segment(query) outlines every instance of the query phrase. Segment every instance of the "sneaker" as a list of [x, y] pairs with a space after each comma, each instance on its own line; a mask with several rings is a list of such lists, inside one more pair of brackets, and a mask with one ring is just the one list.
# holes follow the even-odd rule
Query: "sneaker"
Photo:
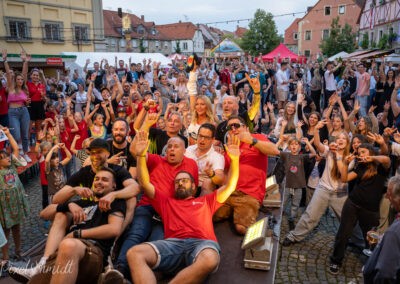
[[21, 156], [17, 157], [13, 154], [10, 156], [12, 156], [12, 160], [13, 162], [19, 164], [17, 165], [25, 166], [27, 165], [27, 161]]
[[126, 281], [123, 274], [119, 271], [115, 269], [110, 269], [103, 274], [101, 278], [101, 281], [97, 282], [100, 284], [125, 284], [126, 282]]
[[18, 282], [22, 283], [26, 283], [29, 282], [32, 277], [39, 273], [43, 266], [38, 264], [34, 267], [30, 268], [22, 268], [13, 266], [8, 269], [9, 276]]
[[332, 275], [336, 275], [338, 274], [340, 269], [340, 265], [334, 263], [330, 263], [329, 268], [329, 273], [334, 274]]
[[291, 245], [295, 243], [295, 241], [293, 241], [287, 237], [283, 240], [282, 245], [283, 246], [285, 246], [286, 247]]
[[23, 156], [23, 158], [28, 162], [26, 163], [31, 163], [32, 161], [29, 156], [25, 153]]
[[8, 277], [8, 271], [10, 262], [7, 260], [2, 260], [0, 263], [0, 277]]

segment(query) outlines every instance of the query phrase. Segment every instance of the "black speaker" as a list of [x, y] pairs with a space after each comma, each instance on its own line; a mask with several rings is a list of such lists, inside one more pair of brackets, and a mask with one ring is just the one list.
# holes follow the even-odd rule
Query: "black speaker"
[[122, 14], [122, 8], [118, 8], [118, 15], [121, 19], [123, 15]]

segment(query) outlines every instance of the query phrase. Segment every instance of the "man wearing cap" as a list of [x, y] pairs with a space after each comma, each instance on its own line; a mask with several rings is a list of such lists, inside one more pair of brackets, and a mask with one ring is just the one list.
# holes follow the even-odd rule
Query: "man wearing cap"
[[121, 166], [107, 163], [107, 159], [110, 155], [109, 145], [106, 140], [98, 138], [93, 140], [88, 148], [91, 162], [90, 166], [83, 167], [68, 179], [66, 185], [54, 195], [52, 202], [59, 204], [66, 202], [73, 197], [77, 195], [83, 198], [90, 198], [93, 194], [91, 187], [96, 173], [103, 167], [110, 167], [116, 174], [116, 190], [107, 194], [99, 199], [99, 207], [103, 210], [109, 210], [111, 207], [111, 203], [116, 199], [123, 199], [127, 200], [127, 214], [124, 223], [124, 228], [132, 221], [133, 215], [133, 210], [136, 204], [136, 197], [139, 192], [139, 187], [135, 180], [131, 176], [129, 172], [125, 168]]
[[116, 237], [120, 235], [127, 206], [123, 200], [117, 200], [111, 204], [110, 210], [105, 211], [101, 210], [97, 200], [113, 192], [116, 188], [116, 176], [114, 170], [103, 167], [96, 172], [92, 187], [92, 199], [84, 199], [58, 204], [52, 204], [46, 207], [41, 213], [42, 218], [56, 215], [48, 236], [44, 253], [37, 265], [31, 268], [10, 267], [9, 272], [11, 277], [20, 282], [39, 283], [96, 283], [99, 276], [107, 262], [108, 256]]

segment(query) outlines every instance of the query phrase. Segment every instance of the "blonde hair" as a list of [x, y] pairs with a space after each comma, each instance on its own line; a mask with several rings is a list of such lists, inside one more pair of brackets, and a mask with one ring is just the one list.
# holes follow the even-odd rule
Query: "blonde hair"
[[[333, 157], [333, 166], [331, 170], [331, 177], [336, 180], [339, 180], [341, 176], [338, 167], [336, 157], [336, 153], [332, 153]], [[348, 133], [344, 132], [346, 131], [341, 131], [335, 138], [335, 142], [341, 135], [344, 135], [346, 139], [347, 143], [346, 147], [343, 152], [343, 155], [341, 156], [345, 157], [349, 155], [350, 151], [350, 139]]]
[[[200, 99], [204, 102], [207, 108], [206, 113], [206, 115], [208, 122], [212, 123], [216, 123], [215, 122], [212, 109], [212, 105], [210, 100], [207, 96], [201, 95], [196, 98], [196, 104], [199, 99]], [[197, 111], [194, 111], [192, 117], [192, 121], [190, 121], [194, 124], [197, 124], [198, 116]]]

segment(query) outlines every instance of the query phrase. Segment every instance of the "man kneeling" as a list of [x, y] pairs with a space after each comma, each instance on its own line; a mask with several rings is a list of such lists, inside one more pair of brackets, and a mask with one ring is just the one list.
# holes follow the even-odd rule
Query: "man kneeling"
[[116, 188], [115, 172], [111, 169], [105, 167], [96, 173], [92, 186], [93, 196], [89, 199], [50, 205], [41, 212], [41, 217], [56, 214], [47, 239], [44, 255], [35, 267], [27, 269], [11, 267], [9, 271], [10, 276], [20, 282], [39, 283], [97, 283], [98, 278], [107, 262], [108, 255], [116, 237], [120, 235], [126, 210], [126, 201], [117, 199], [111, 203], [111, 209], [107, 211], [100, 211], [98, 204], [98, 199], [112, 191]]
[[151, 269], [176, 275], [170, 283], [202, 283], [208, 274], [216, 270], [218, 266], [220, 249], [213, 229], [212, 217], [215, 212], [235, 189], [239, 172], [239, 138], [232, 136], [228, 140], [227, 152], [231, 159], [231, 164], [227, 184], [210, 194], [195, 198], [196, 188], [193, 177], [188, 172], [180, 171], [176, 176], [174, 181], [175, 187], [175, 198], [165, 196], [161, 191], [154, 188], [150, 181], [145, 157], [148, 144], [147, 134], [140, 131], [135, 138], [136, 142], [135, 150], [137, 157], [137, 165], [139, 181], [143, 188], [145, 193], [152, 201], [153, 206], [163, 219], [165, 236], [165, 240], [144, 243], [133, 247], [128, 251], [127, 256], [133, 282], [137, 284], [144, 283], [156, 283], [156, 279]]

